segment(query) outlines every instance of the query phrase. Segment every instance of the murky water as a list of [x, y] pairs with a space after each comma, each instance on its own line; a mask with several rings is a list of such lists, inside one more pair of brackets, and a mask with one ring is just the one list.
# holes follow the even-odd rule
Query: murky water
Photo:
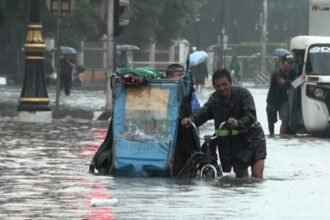
[[[103, 140], [107, 129], [107, 123], [66, 118], [61, 120], [56, 120], [51, 124], [35, 124], [16, 122], [14, 117], [0, 118], [0, 219], [141, 219], [188, 219], [277, 219], [330, 219], [330, 192], [329, 188], [330, 182], [330, 140], [313, 137], [306, 137], [282, 139], [278, 138], [267, 139], [268, 154], [263, 182], [249, 179], [237, 180], [230, 174], [219, 180], [208, 181], [204, 180], [179, 181], [174, 179], [156, 178], [117, 178], [92, 175], [88, 173], [88, 165], [97, 148]], [[252, 89], [258, 109], [258, 115], [262, 126], [266, 129], [265, 98], [267, 90], [263, 89]], [[111, 206], [99, 207], [92, 207], [90, 203], [92, 198], [108, 199], [117, 198], [119, 202]], [[211, 122], [201, 128], [202, 133], [212, 133], [213, 126]], [[200, 98], [205, 101], [206, 93]]]

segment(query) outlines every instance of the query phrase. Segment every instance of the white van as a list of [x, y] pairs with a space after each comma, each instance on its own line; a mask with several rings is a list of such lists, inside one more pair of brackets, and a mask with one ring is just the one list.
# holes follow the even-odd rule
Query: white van
[[304, 126], [309, 133], [322, 133], [330, 130], [330, 54], [330, 37], [312, 36], [298, 36], [291, 39], [290, 45], [290, 49], [294, 56], [299, 77], [292, 83], [295, 88], [299, 89], [301, 96], [301, 108]]

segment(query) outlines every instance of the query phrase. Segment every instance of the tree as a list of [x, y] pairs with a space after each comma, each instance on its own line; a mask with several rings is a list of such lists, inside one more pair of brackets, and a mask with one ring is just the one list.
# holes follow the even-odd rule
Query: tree
[[[217, 42], [216, 36], [220, 34], [221, 24], [221, 15], [220, 2], [222, 1], [225, 9], [224, 12], [224, 24], [228, 37], [229, 43], [252, 42], [259, 42], [261, 34], [260, 33], [260, 14], [263, 10], [262, 6], [263, 2], [262, 0], [247, 1], [237, 0], [208, 0], [201, 10], [200, 15], [200, 32], [203, 46], [206, 47]], [[268, 42], [286, 42], [293, 36], [301, 34], [307, 34], [308, 12], [308, 0], [295, 0], [287, 1], [283, 0], [273, 1], [268, 0]], [[186, 28], [184, 32], [187, 39], [194, 42], [196, 33], [196, 24], [190, 23]]]
[[14, 76], [11, 78], [18, 78], [15, 74], [19, 72], [18, 70], [17, 61], [20, 57], [22, 53], [21, 48], [25, 38], [26, 34], [26, 26], [28, 21], [29, 15], [29, 1], [11, 0], [2, 0], [0, 3], [0, 53], [1, 53], [0, 60], [0, 73]]
[[99, 12], [96, 4], [89, 0], [81, 0], [76, 3], [73, 11], [66, 17], [64, 19], [62, 27], [62, 38], [61, 40], [63, 45], [67, 45], [71, 46], [75, 48], [80, 48], [80, 42], [83, 40], [96, 40], [100, 38], [101, 32], [99, 28], [99, 24], [100, 20]]
[[130, 24], [125, 29], [122, 36], [120, 36], [120, 40], [128, 41], [140, 45], [147, 44], [151, 42], [157, 42], [164, 45], [170, 44], [172, 39], [173, 40], [180, 37], [183, 29], [194, 17], [201, 7], [206, 1], [204, 0], [156, 0], [158, 1], [150, 0], [131, 0], [130, 3], [131, 13]]
[[[22, 42], [25, 37], [26, 23], [27, 25], [29, 14], [29, 5], [27, 1], [13, 0], [2, 0], [0, 3], [0, 29], [1, 33], [0, 38], [0, 50], [6, 50], [6, 48], [17, 48], [17, 44]], [[18, 47], [23, 46], [20, 44]]]
[[163, 10], [159, 19], [161, 24], [163, 24], [156, 33], [156, 37], [159, 42], [164, 44], [169, 43], [170, 38], [173, 40], [182, 37], [182, 33], [184, 28], [187, 24], [195, 19], [196, 14], [199, 14], [202, 7], [206, 1], [180, 0], [182, 1], [174, 0], [167, 0]]
[[[23, 65], [22, 63], [23, 57], [22, 48], [26, 35], [27, 26], [30, 21], [30, 1], [14, 0], [0, 0], [0, 52], [3, 56], [0, 56], [0, 73], [15, 76], [15, 78], [19, 78], [23, 75], [22, 70]], [[64, 18], [62, 24], [62, 29], [61, 39], [62, 45], [72, 46], [73, 47], [79, 49], [80, 41], [84, 39], [98, 39], [101, 33], [99, 26], [100, 21], [99, 12], [94, 0], [76, 0], [76, 3], [72, 13]], [[43, 25], [44, 36], [56, 36], [56, 17], [52, 15], [46, 6], [46, 1], [41, 1], [41, 21]]]
[[270, 41], [281, 42], [288, 42], [290, 38], [291, 38], [297, 35], [304, 35], [308, 34], [308, 0], [303, 1], [299, 0], [295, 0], [287, 1], [283, 0], [279, 0], [275, 2], [277, 3], [271, 2], [269, 4], [269, 17], [268, 21], [269, 21], [268, 29], [269, 33], [268, 37]]
[[[100, 27], [100, 18], [98, 8], [96, 3], [92, 0], [78, 0], [75, 5], [71, 13], [64, 17], [61, 23], [61, 45], [73, 47], [79, 49], [80, 47], [80, 42], [83, 40], [94, 40], [99, 38], [101, 34]], [[44, 32], [46, 36], [56, 36], [56, 17], [50, 14], [49, 10], [44, 10], [44, 13], [42, 15], [42, 19], [44, 26]]]

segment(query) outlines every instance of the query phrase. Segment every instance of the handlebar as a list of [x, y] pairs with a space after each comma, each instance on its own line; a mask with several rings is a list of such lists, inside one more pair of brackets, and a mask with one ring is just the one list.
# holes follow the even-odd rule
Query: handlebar
[[224, 121], [220, 124], [219, 129], [220, 131], [224, 126], [225, 125], [229, 122], [226, 121]]
[[[198, 138], [202, 140], [209, 141], [216, 139], [217, 137], [215, 134], [214, 136], [208, 135], [203, 136], [205, 137], [200, 137], [199, 133], [199, 129], [198, 131], [196, 124], [195, 126], [194, 122], [191, 122], [191, 126], [192, 126], [195, 133]], [[225, 121], [221, 123], [219, 127], [219, 131], [220, 130], [228, 123]]]

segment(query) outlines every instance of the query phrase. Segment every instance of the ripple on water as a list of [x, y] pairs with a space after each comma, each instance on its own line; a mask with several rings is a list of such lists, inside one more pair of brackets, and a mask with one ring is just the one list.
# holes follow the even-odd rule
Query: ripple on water
[[[88, 164], [106, 134], [107, 125], [84, 121], [67, 120], [55, 120], [52, 124], [42, 125], [34, 125], [26, 123], [19, 123], [2, 118], [0, 125], [1, 144], [0, 159], [0, 219], [48, 219], [101, 219], [102, 215], [116, 219], [199, 219], [242, 219], [243, 215], [245, 220], [264, 219], [325, 219], [329, 216], [327, 212], [330, 195], [328, 188], [330, 183], [329, 157], [330, 153], [329, 140], [310, 137], [285, 139], [267, 139], [268, 149], [268, 154], [265, 165], [264, 180], [260, 182], [248, 179], [238, 180], [230, 174], [222, 179], [213, 181], [198, 180], [180, 181], [174, 179], [158, 178], [126, 178], [95, 176], [88, 173]], [[90, 207], [91, 198], [114, 198], [118, 198], [118, 204], [113, 207]], [[205, 127], [201, 128], [201, 133], [210, 134], [213, 130], [213, 123], [207, 123]]]

